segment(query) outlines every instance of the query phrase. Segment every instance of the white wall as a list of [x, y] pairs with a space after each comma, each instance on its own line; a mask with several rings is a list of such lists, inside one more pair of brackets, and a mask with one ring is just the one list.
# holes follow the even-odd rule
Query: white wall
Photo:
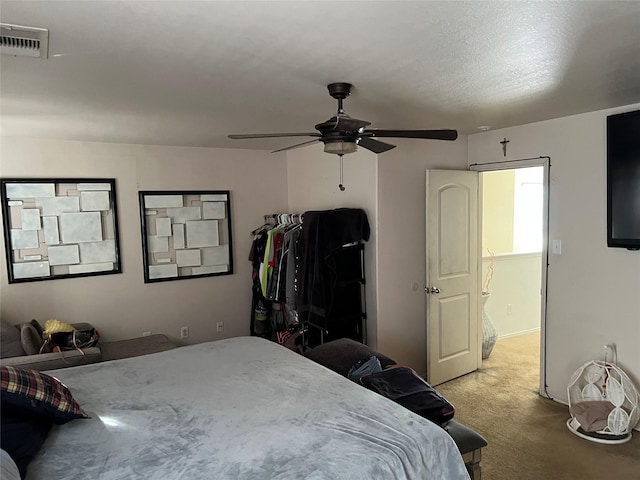
[[[494, 322], [499, 337], [506, 337], [520, 334], [540, 329], [541, 309], [541, 253], [527, 253], [525, 254], [507, 254], [494, 256], [493, 268], [494, 272], [490, 285], [490, 296], [484, 309]], [[486, 276], [489, 258], [485, 257], [483, 261], [483, 280]]]
[[[250, 231], [263, 223], [263, 213], [287, 210], [287, 181], [285, 156], [256, 151], [112, 144], [26, 139], [3, 138], [0, 147], [0, 173], [2, 177], [39, 178], [115, 178], [120, 236], [120, 248], [123, 272], [119, 274], [91, 277], [32, 282], [7, 285], [5, 256], [0, 261], [0, 312], [2, 319], [16, 324], [34, 318], [42, 322], [50, 318], [72, 322], [87, 321], [93, 323], [107, 341], [138, 336], [144, 331], [161, 332], [176, 338], [182, 325], [189, 325], [192, 343], [249, 333], [251, 288], [251, 266], [247, 259], [251, 241]], [[234, 275], [144, 284], [138, 197], [138, 190], [231, 190]], [[224, 334], [216, 333], [215, 322], [225, 321]]]
[[322, 143], [287, 152], [288, 178], [288, 190], [289, 212], [300, 213], [310, 210], [320, 210], [340, 208], [361, 208], [367, 213], [372, 235], [365, 245], [365, 275], [367, 279], [365, 290], [367, 317], [367, 343], [375, 347], [377, 340], [376, 260], [377, 228], [376, 196], [377, 188], [377, 156], [361, 147], [356, 153], [343, 156], [343, 183], [346, 189], [342, 192], [338, 186], [340, 182], [340, 164], [338, 156], [324, 153]]
[[498, 170], [500, 171], [485, 172], [480, 176], [482, 184], [482, 254], [487, 255], [489, 250], [495, 254], [513, 252], [514, 224], [514, 206], [515, 170]]
[[377, 244], [378, 280], [378, 349], [401, 364], [410, 366], [422, 375], [426, 375], [426, 296], [423, 289], [426, 281], [426, 169], [467, 169], [467, 136], [462, 136], [454, 142], [439, 141], [391, 139], [398, 147], [378, 156]]
[[344, 192], [339, 191], [339, 158], [323, 153], [321, 145], [290, 151], [288, 155], [289, 204], [291, 211], [345, 207], [362, 208], [367, 212], [372, 230], [371, 239], [366, 246], [367, 304], [368, 315], [368, 343], [401, 364], [411, 366], [422, 375], [426, 374], [426, 301], [423, 289], [426, 277], [425, 226], [426, 168], [467, 169], [467, 138], [463, 136], [454, 142], [392, 139], [397, 148], [377, 156], [361, 148], [357, 153], [344, 157]]
[[[469, 164], [535, 157], [548, 155], [551, 159], [550, 180], [550, 239], [562, 239], [562, 255], [550, 255], [548, 273], [548, 303], [546, 320], [548, 393], [553, 397], [566, 402], [566, 386], [573, 371], [590, 359], [603, 359], [604, 344], [616, 343], [618, 351], [618, 362], [638, 386], [640, 379], [640, 253], [606, 247], [606, 115], [640, 108], [640, 104], [589, 113], [469, 136]], [[506, 137], [509, 141], [506, 159], [502, 155], [501, 140]]]

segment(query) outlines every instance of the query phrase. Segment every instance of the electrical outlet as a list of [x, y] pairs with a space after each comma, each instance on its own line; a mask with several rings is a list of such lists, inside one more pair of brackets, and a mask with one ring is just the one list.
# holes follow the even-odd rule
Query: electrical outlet
[[224, 331], [224, 322], [222, 321], [220, 321], [216, 323], [217, 328], [217, 332], [219, 333]]
[[144, 337], [151, 336], [152, 334], [152, 332], [148, 331], [146, 331], [142, 333], [143, 338]]
[[187, 326], [183, 326], [180, 330], [180, 338], [182, 339], [189, 338], [189, 327]]
[[513, 313], [513, 305], [511, 304], [507, 304], [506, 310], [506, 314], [508, 315], [512, 315]]

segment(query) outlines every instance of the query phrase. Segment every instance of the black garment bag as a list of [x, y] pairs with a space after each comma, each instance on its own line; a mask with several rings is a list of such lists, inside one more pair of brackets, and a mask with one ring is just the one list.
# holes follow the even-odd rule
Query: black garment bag
[[410, 410], [441, 426], [445, 426], [454, 416], [455, 408], [439, 392], [424, 380], [411, 368], [401, 366], [388, 368], [379, 372], [366, 375], [360, 378], [360, 383], [367, 388], [380, 394], [392, 400]]

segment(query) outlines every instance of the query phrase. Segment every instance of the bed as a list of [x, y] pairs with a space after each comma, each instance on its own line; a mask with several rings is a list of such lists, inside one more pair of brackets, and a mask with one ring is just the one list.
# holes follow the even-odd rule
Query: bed
[[62, 381], [91, 418], [74, 420], [64, 425], [54, 426], [40, 452], [29, 466], [27, 479], [128, 479], [349, 479], [423, 479], [456, 480], [469, 478], [456, 445], [444, 430], [419, 416], [278, 344], [255, 337], [238, 337], [185, 347], [144, 356], [47, 372]]

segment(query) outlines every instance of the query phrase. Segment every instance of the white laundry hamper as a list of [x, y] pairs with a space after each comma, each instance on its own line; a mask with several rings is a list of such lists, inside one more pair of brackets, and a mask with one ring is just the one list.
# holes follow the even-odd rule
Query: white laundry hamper
[[632, 430], [640, 419], [639, 395], [638, 391], [624, 371], [614, 363], [605, 361], [589, 361], [573, 373], [567, 388], [571, 418], [567, 422], [568, 429], [580, 437], [599, 443], [617, 444], [629, 441], [632, 436]]

